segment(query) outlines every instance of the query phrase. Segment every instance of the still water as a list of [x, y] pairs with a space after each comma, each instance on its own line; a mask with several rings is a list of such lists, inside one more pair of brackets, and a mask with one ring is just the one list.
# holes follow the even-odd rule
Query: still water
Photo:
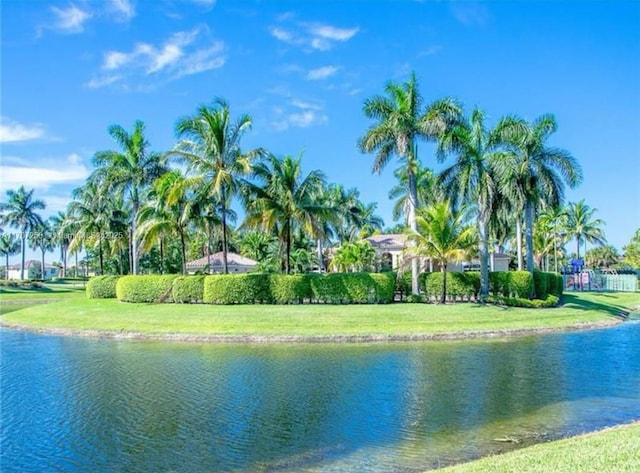
[[[558, 437], [640, 419], [640, 323], [625, 323], [615, 328], [503, 340], [359, 345], [216, 345], [100, 340], [37, 335], [13, 330], [0, 330], [1, 372], [1, 406], [0, 471], [5, 472], [176, 472], [414, 472]], [[499, 440], [518, 439], [518, 444]]]

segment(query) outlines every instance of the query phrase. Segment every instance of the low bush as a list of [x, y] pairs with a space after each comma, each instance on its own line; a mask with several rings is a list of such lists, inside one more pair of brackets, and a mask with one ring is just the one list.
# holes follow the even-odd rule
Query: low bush
[[489, 272], [489, 290], [490, 294], [504, 296], [509, 296], [509, 271], [500, 271], [498, 272]]
[[240, 304], [271, 303], [273, 300], [271, 296], [270, 283], [270, 275], [261, 273], [252, 273], [248, 274], [220, 275], [205, 276], [204, 285], [203, 302], [213, 304]]
[[299, 304], [312, 298], [312, 294], [310, 276], [305, 274], [295, 275], [290, 275], [274, 274], [270, 276], [270, 287], [271, 297], [274, 303], [279, 304]]
[[124, 302], [143, 303], [171, 301], [172, 289], [173, 282], [177, 275], [130, 275], [120, 277], [116, 284], [116, 295], [119, 301]]
[[513, 307], [528, 308], [548, 308], [555, 307], [559, 302], [559, 298], [553, 294], [548, 294], [545, 299], [533, 299], [512, 297], [496, 296], [489, 296], [486, 298], [486, 302]]
[[330, 273], [325, 275], [320, 275], [310, 278], [310, 283], [313, 299], [317, 301], [334, 304], [347, 302], [348, 298], [347, 291], [344, 285], [343, 273]]
[[508, 273], [508, 293], [503, 292], [504, 297], [513, 297], [526, 299], [530, 297], [534, 287], [533, 279], [531, 273], [527, 271], [512, 271]]
[[172, 300], [176, 303], [199, 303], [203, 302], [204, 292], [204, 283], [205, 275], [191, 275], [189, 276], [179, 276], [173, 281], [172, 290]]
[[15, 280], [12, 279], [8, 280], [0, 280], [0, 287], [5, 287], [25, 289], [36, 289], [45, 288], [44, 284], [40, 281], [36, 280]]
[[396, 280], [397, 280], [396, 274], [392, 272], [386, 272], [382, 273], [371, 273], [370, 276], [373, 280], [375, 284], [376, 294], [376, 298], [375, 302], [380, 303], [388, 303], [393, 302], [394, 298]]
[[120, 277], [121, 276], [106, 275], [101, 276], [96, 276], [91, 278], [86, 285], [86, 294], [89, 299], [103, 299], [116, 298], [116, 284]]
[[[477, 300], [480, 289], [480, 276], [479, 272], [447, 272], [447, 290], [446, 295], [448, 300]], [[442, 294], [443, 282], [443, 275], [440, 271], [427, 274], [424, 287], [427, 298], [439, 300]]]

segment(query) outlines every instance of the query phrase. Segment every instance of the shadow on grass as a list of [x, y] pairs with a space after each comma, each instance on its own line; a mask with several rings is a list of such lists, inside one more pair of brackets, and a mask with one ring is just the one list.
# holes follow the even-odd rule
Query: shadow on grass
[[[598, 302], [584, 299], [574, 295], [565, 293], [562, 298], [563, 305], [566, 306], [570, 305], [573, 308], [580, 310], [593, 310], [603, 312], [613, 317], [626, 317], [627, 313], [627, 308], [621, 305]], [[614, 296], [603, 294], [604, 297], [615, 298]]]

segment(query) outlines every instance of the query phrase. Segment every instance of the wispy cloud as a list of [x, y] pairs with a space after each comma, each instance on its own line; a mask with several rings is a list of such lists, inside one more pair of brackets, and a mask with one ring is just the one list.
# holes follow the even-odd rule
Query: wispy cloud
[[50, 7], [54, 15], [54, 21], [50, 28], [66, 34], [72, 34], [81, 33], [84, 29], [85, 22], [92, 18], [93, 14], [88, 10], [81, 9], [73, 4], [69, 4], [67, 8]]
[[338, 71], [338, 67], [334, 66], [323, 66], [323, 67], [312, 69], [307, 73], [306, 78], [309, 80], [321, 80], [329, 78], [333, 75]]
[[31, 140], [41, 138], [44, 134], [44, 130], [41, 125], [37, 124], [31, 125], [24, 125], [20, 123], [3, 116], [0, 116], [0, 143], [17, 142]]
[[277, 107], [273, 109], [275, 117], [271, 124], [271, 128], [276, 131], [285, 131], [291, 127], [306, 128], [313, 126], [327, 123], [328, 118], [324, 111], [324, 105], [319, 102], [309, 101], [298, 99], [292, 99], [287, 103], [285, 107]]
[[109, 9], [118, 21], [128, 21], [136, 15], [134, 4], [129, 0], [109, 0]]
[[100, 73], [86, 83], [86, 87], [97, 88], [117, 84], [124, 84], [128, 79], [138, 83], [150, 77], [173, 80], [183, 76], [195, 74], [222, 67], [226, 61], [224, 41], [210, 39], [206, 28], [197, 28], [193, 30], [175, 33], [159, 46], [142, 42], [135, 44], [132, 50], [128, 52], [118, 51], [109, 51], [104, 54]]
[[308, 50], [326, 51], [332, 49], [337, 43], [346, 42], [355, 36], [359, 31], [359, 27], [346, 28], [342, 28], [326, 24], [288, 21], [294, 17], [291, 15], [281, 15], [278, 20], [286, 25], [271, 26], [270, 31], [271, 35], [276, 39], [282, 42]]
[[418, 56], [430, 56], [434, 55], [438, 53], [442, 50], [442, 46], [438, 45], [432, 45], [423, 50], [419, 51]]
[[90, 172], [88, 168], [84, 165], [80, 156], [75, 153], [65, 157], [62, 164], [60, 159], [40, 159], [35, 161], [31, 160], [27, 163], [19, 158], [11, 159], [12, 165], [1, 165], [0, 170], [3, 177], [0, 181], [0, 188], [2, 191], [23, 185], [29, 188], [33, 188], [44, 190], [56, 185], [81, 183], [88, 177]]
[[476, 25], [480, 26], [485, 24], [489, 20], [490, 16], [489, 12], [486, 6], [475, 0], [459, 0], [451, 2], [451, 9], [452, 13], [457, 20], [462, 23], [469, 26]]

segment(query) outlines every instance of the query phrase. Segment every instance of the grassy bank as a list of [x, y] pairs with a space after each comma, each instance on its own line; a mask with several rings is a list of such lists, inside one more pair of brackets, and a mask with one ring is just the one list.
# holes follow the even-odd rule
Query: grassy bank
[[13, 286], [0, 286], [0, 304], [10, 304], [35, 302], [65, 300], [71, 297], [84, 298], [85, 292], [85, 283], [80, 280], [76, 281], [70, 281], [50, 282], [45, 284], [41, 287], [33, 288], [25, 288]]
[[483, 458], [479, 460], [442, 469], [436, 471], [444, 473], [497, 473], [506, 472], [541, 473], [634, 473], [640, 471], [640, 422], [629, 425], [616, 427], [572, 438], [537, 445], [496, 456]]
[[[289, 306], [259, 305], [225, 306], [157, 304], [128, 304], [110, 300], [89, 300], [73, 295], [58, 303], [33, 306], [4, 314], [0, 320], [3, 324], [35, 329], [81, 332], [93, 331], [154, 337], [171, 336], [222, 337], [311, 338], [388, 338], [403, 339], [453, 336], [463, 338], [467, 336], [512, 334], [527, 331], [541, 331], [613, 323], [619, 320], [619, 315], [640, 303], [640, 294], [626, 293], [588, 294], [565, 295], [565, 305], [552, 309], [528, 309], [499, 307], [491, 305], [463, 304], [436, 305], [432, 304], [348, 305], [326, 305], [322, 304]], [[12, 298], [4, 293], [0, 300]]]

